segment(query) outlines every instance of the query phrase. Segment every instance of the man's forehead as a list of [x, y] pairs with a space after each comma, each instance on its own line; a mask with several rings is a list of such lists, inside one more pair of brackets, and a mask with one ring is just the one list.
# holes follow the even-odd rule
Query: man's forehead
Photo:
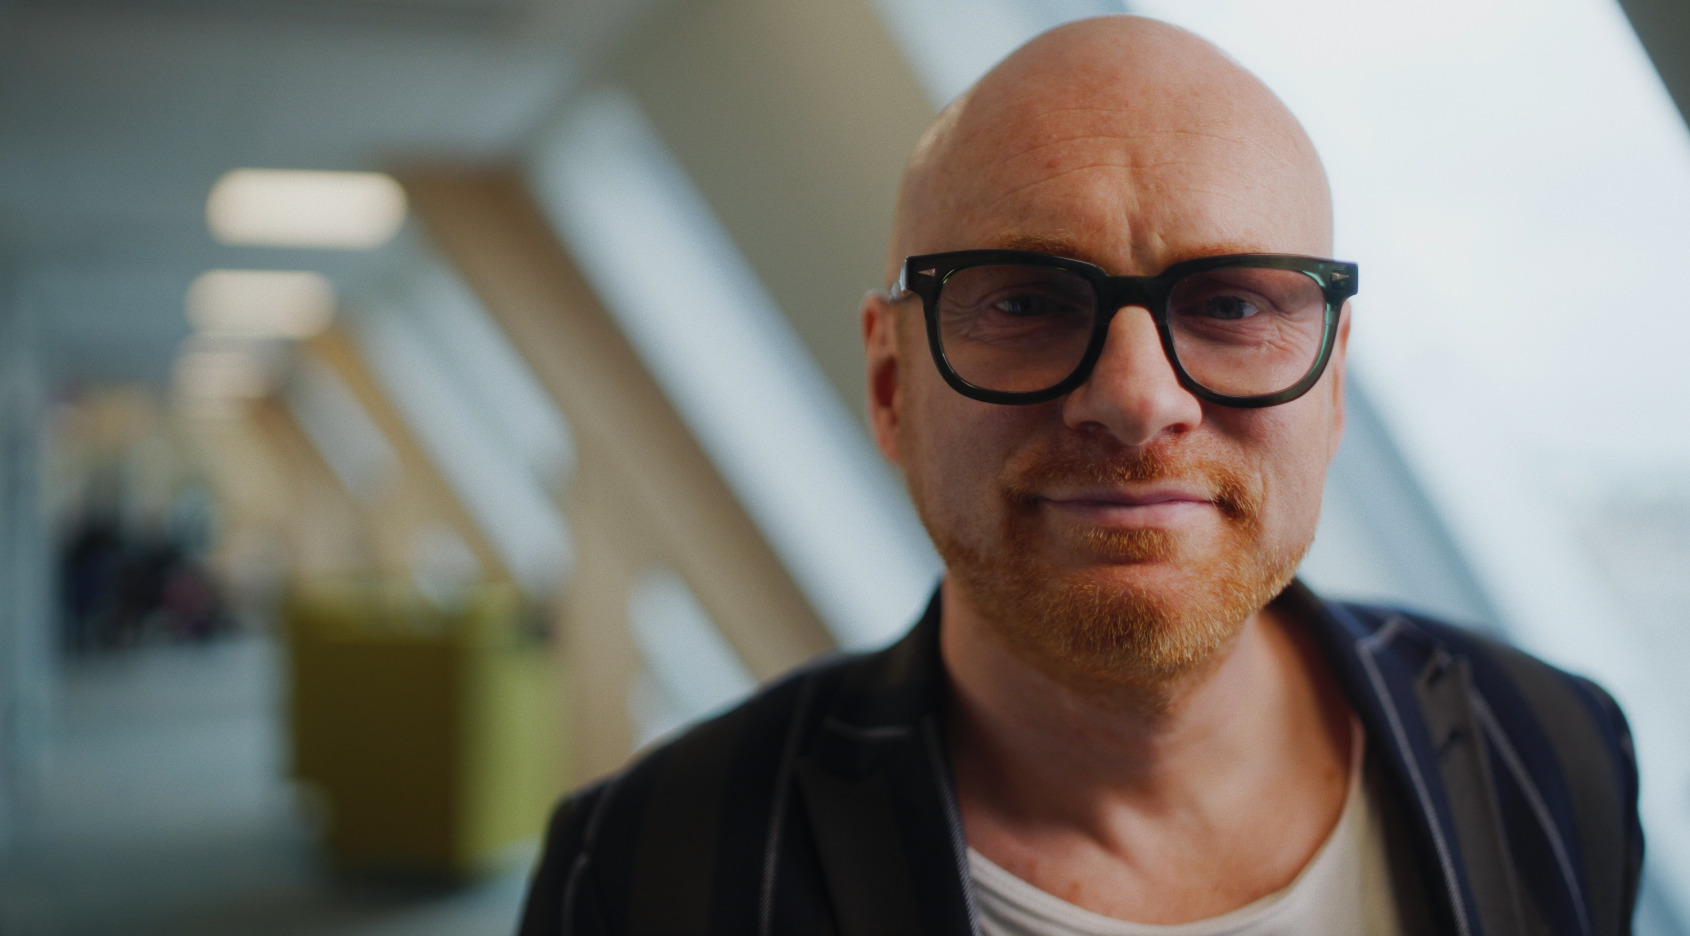
[[1080, 153], [1065, 144], [1043, 148], [1036, 157], [1018, 156], [1005, 163], [966, 158], [936, 175], [930, 196], [922, 200], [920, 215], [912, 219], [910, 253], [988, 247], [1031, 250], [1085, 260], [1116, 273], [1150, 274], [1180, 260], [1226, 253], [1271, 252], [1321, 253], [1327, 250], [1324, 201], [1310, 199], [1294, 173], [1288, 185], [1283, 162], [1255, 147], [1214, 147], [1214, 137], [1202, 137], [1195, 146], [1140, 150], [1111, 138], [1095, 137], [1079, 142]]
[[1253, 251], [1324, 252], [1330, 250], [1330, 205], [1318, 159], [1296, 120], [1260, 82], [1197, 37], [1145, 21], [1119, 18], [1083, 23], [1035, 41], [994, 71], [942, 118], [913, 161], [900, 205], [903, 253], [1020, 244], [1138, 273], [1194, 256]]

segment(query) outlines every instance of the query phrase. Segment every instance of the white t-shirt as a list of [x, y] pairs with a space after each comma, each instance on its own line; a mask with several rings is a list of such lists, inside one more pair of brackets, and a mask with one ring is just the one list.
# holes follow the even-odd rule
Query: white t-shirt
[[1391, 885], [1384, 841], [1374, 794], [1363, 781], [1361, 768], [1364, 733], [1355, 721], [1349, 787], [1341, 817], [1321, 847], [1289, 886], [1223, 915], [1182, 924], [1166, 925], [1134, 923], [1094, 913], [1043, 891], [1016, 877], [970, 847], [968, 857], [978, 910], [981, 936], [1400, 936], [1400, 919]]

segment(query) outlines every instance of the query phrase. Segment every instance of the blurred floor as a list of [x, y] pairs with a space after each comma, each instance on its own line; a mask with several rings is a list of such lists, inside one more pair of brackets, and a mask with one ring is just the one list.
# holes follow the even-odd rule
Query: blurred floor
[[12, 853], [0, 858], [0, 932], [10, 936], [289, 934], [336, 936], [497, 934], [513, 932], [527, 873], [521, 868], [471, 887], [456, 889], [354, 881], [334, 876], [321, 860], [295, 788], [285, 778], [285, 733], [278, 715], [278, 647], [266, 637], [238, 637], [202, 646], [159, 646], [71, 664], [65, 673], [41, 779]]

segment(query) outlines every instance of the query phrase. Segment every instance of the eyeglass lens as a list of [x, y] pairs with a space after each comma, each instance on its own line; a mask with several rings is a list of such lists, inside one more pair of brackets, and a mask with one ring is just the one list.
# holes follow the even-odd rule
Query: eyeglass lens
[[[1176, 282], [1169, 295], [1168, 324], [1178, 362], [1195, 382], [1216, 393], [1242, 397], [1276, 393], [1297, 384], [1317, 362], [1325, 325], [1325, 295], [1316, 279], [1301, 271], [1256, 267], [1232, 267], [1194, 273]], [[940, 290], [937, 313], [942, 348], [952, 369], [972, 385], [999, 392], [1038, 392], [1055, 386], [1074, 373], [1084, 359], [1099, 309], [1093, 284], [1080, 274], [1049, 267], [1014, 265], [968, 267], [950, 274]]]

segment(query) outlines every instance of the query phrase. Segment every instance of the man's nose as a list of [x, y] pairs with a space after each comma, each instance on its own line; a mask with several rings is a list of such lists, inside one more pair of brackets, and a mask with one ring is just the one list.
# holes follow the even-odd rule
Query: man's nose
[[1103, 349], [1087, 381], [1068, 395], [1063, 406], [1064, 422], [1072, 428], [1102, 427], [1126, 446], [1148, 445], [1164, 433], [1179, 433], [1196, 427], [1204, 417], [1200, 401], [1179, 383], [1178, 377], [1162, 345], [1160, 335], [1149, 312], [1140, 306], [1121, 308], [1110, 323]]

